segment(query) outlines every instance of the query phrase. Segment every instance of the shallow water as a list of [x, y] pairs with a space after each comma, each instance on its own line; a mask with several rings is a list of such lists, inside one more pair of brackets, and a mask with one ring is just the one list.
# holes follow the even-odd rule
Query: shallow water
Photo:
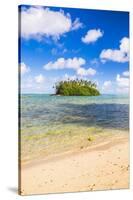
[[73, 97], [53, 96], [42, 94], [25, 94], [21, 96], [21, 116], [22, 128], [39, 127], [43, 126], [47, 127], [51, 126], [55, 127], [56, 126], [69, 124], [74, 125], [95, 126], [109, 128], [128, 129], [129, 111], [129, 105], [127, 96], [110, 95], [103, 95], [96, 97]]
[[95, 97], [73, 97], [53, 96], [42, 94], [22, 94], [21, 98], [21, 152], [23, 160], [28, 160], [41, 155], [45, 156], [51, 154], [58, 152], [66, 151], [71, 149], [83, 147], [87, 147], [90, 143], [87, 138], [93, 135], [96, 141], [97, 136], [102, 137], [108, 134], [116, 133], [117, 134], [125, 132], [128, 133], [129, 125], [129, 105], [128, 96], [108, 95], [103, 95]]

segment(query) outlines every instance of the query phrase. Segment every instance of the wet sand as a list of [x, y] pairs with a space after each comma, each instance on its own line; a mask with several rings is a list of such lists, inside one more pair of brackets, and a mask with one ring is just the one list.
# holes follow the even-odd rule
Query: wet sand
[[87, 148], [84, 148], [74, 152], [68, 152], [61, 154], [55, 155], [52, 157], [48, 157], [43, 160], [39, 160], [25, 164], [22, 164], [21, 169], [21, 195], [53, 193], [73, 192], [82, 191], [105, 190], [112, 189], [122, 189], [129, 188], [129, 138], [128, 134], [121, 134], [123, 135], [113, 136], [106, 141], [93, 145]]

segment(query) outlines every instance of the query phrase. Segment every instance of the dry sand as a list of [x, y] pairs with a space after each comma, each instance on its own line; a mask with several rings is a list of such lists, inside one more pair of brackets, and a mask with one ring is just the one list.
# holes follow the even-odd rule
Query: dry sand
[[116, 189], [129, 188], [129, 139], [127, 134], [123, 134], [122, 136], [118, 136], [113, 137], [108, 141], [95, 145], [89, 148], [80, 150], [75, 152], [70, 152], [47, 159], [38, 161], [28, 164], [22, 165], [21, 180], [21, 195], [35, 194], [54, 193], [69, 192], [84, 191], [101, 190]]

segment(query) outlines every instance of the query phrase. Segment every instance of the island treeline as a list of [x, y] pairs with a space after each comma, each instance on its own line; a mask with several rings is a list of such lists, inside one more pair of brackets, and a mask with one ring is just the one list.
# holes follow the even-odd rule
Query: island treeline
[[57, 83], [56, 83], [55, 87], [56, 93], [56, 95], [71, 96], [96, 96], [100, 95], [100, 93], [97, 88], [97, 85], [91, 81], [83, 80], [82, 79], [80, 80], [76, 79], [78, 80], [69, 80], [69, 79], [66, 81], [61, 81]]

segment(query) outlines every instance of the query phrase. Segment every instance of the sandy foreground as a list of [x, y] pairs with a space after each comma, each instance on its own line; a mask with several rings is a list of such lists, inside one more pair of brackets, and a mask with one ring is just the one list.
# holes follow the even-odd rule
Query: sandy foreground
[[103, 143], [97, 144], [91, 147], [74, 152], [70, 152], [42, 160], [25, 165], [22, 165], [21, 170], [21, 195], [53, 193], [71, 192], [82, 191], [103, 190], [129, 188], [129, 139], [127, 134], [123, 134], [122, 136], [111, 137], [109, 141], [104, 141]]

